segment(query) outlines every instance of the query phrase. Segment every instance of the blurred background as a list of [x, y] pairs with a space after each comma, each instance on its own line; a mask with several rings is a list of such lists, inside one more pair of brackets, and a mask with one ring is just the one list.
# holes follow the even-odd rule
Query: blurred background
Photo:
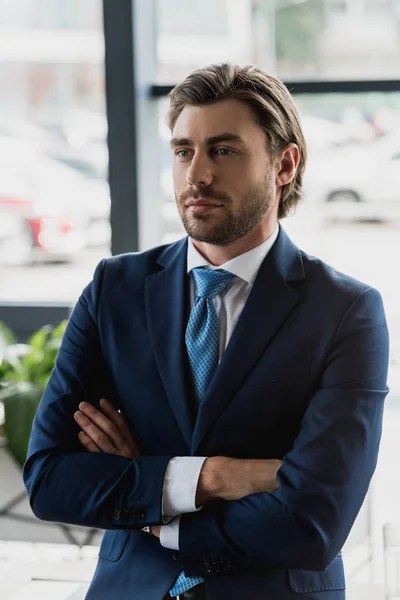
[[[67, 316], [100, 259], [112, 254], [140, 250], [177, 239], [183, 235], [173, 195], [168, 129], [165, 124], [168, 91], [195, 68], [214, 62], [254, 63], [282, 79], [292, 93], [299, 110], [309, 150], [303, 201], [295, 215], [281, 223], [298, 246], [353, 276], [378, 288], [383, 296], [391, 335], [390, 384], [379, 463], [370, 491], [344, 550], [350, 600], [395, 597], [399, 555], [383, 535], [383, 524], [399, 521], [400, 476], [396, 467], [400, 448], [400, 309], [397, 261], [400, 254], [400, 6], [399, 0], [117, 0], [0, 0], [0, 298], [0, 320], [14, 333], [13, 346], [25, 354], [39, 343], [30, 336], [44, 325], [54, 326]], [[94, 567], [100, 533], [40, 523], [31, 516], [20, 479], [20, 466], [2, 427], [3, 446], [0, 450], [0, 597], [5, 600], [82, 598]], [[0, 423], [4, 422], [4, 409], [0, 405]]]

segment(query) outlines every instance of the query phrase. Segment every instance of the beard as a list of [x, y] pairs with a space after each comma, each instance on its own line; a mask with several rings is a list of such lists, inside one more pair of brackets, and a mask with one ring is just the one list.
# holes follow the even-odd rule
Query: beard
[[[243, 237], [261, 221], [271, 209], [275, 202], [275, 190], [272, 179], [269, 174], [262, 183], [254, 186], [243, 196], [234, 200], [223, 194], [217, 194], [209, 189], [200, 190], [196, 193], [183, 192], [179, 197], [175, 196], [179, 213], [184, 227], [188, 235], [196, 241], [218, 246], [226, 246]], [[190, 198], [201, 197], [205, 199], [212, 199], [223, 204], [221, 210], [225, 214], [216, 220], [213, 214], [200, 214], [189, 217], [185, 208], [185, 201]]]

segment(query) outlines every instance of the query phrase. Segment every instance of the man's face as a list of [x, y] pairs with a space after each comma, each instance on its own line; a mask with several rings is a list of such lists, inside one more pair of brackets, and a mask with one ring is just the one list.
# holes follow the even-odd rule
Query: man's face
[[274, 205], [276, 197], [275, 175], [271, 158], [267, 150], [267, 140], [264, 132], [256, 122], [251, 108], [240, 100], [223, 100], [212, 105], [198, 106], [187, 105], [180, 114], [173, 129], [171, 144], [173, 155], [173, 176], [175, 196], [179, 212], [186, 231], [194, 240], [220, 246], [225, 246], [243, 237], [263, 220]]

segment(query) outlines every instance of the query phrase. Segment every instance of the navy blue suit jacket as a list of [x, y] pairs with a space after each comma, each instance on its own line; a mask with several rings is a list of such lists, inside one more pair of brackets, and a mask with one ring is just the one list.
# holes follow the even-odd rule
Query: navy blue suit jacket
[[[24, 476], [33, 512], [41, 519], [106, 529], [96, 571], [87, 600], [162, 600], [183, 567], [187, 575], [204, 576], [208, 600], [287, 600], [291, 598], [337, 600], [344, 598], [344, 575], [340, 552], [363, 501], [376, 465], [386, 387], [388, 352], [388, 335], [381, 298], [376, 290], [342, 274], [298, 249], [281, 228], [277, 241], [263, 263], [212, 384], [196, 416], [193, 412], [184, 336], [188, 315], [187, 239], [139, 254], [126, 254], [101, 261], [90, 284], [85, 288], [70, 318], [57, 361], [34, 422]], [[233, 502], [217, 501], [207, 503], [201, 511], [181, 516], [179, 554], [161, 546], [158, 539], [141, 531], [142, 526], [162, 523], [161, 506], [164, 474], [171, 456], [222, 455], [240, 458], [278, 458], [284, 461], [277, 477], [281, 488], [273, 494], [258, 493]], [[103, 453], [88, 453], [81, 448], [73, 415], [82, 399], [95, 405], [105, 396], [121, 409], [132, 431], [140, 438], [143, 455], [134, 460]]]

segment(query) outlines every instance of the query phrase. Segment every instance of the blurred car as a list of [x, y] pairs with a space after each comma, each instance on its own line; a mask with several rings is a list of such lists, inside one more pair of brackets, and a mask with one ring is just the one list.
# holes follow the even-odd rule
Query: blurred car
[[45, 130], [40, 127], [29, 120], [13, 116], [8, 115], [0, 115], [0, 136], [4, 136], [13, 138], [17, 138], [25, 142], [29, 142], [35, 145], [42, 150], [46, 150], [53, 143], [51, 137], [47, 134]]
[[350, 145], [339, 150], [327, 152], [318, 156], [313, 156], [306, 168], [304, 180], [304, 191], [306, 202], [313, 204], [325, 204], [323, 211], [326, 216], [338, 218], [342, 217], [352, 219], [378, 221], [384, 221], [400, 217], [400, 135], [387, 136], [365, 146]]
[[109, 219], [110, 201], [108, 185], [104, 182], [93, 183], [72, 169], [49, 158], [30, 143], [8, 137], [1, 137], [0, 142], [0, 209], [23, 219], [29, 231], [31, 244], [31, 260], [49, 261], [70, 260], [81, 250], [89, 245], [103, 245], [109, 243]]
[[107, 139], [108, 125], [105, 115], [89, 110], [73, 107], [66, 106], [62, 107], [55, 107], [45, 106], [32, 115], [33, 123], [45, 131], [49, 138], [55, 141], [63, 142], [74, 148], [80, 148], [92, 143], [105, 143]]
[[52, 158], [78, 171], [78, 172], [92, 180], [99, 181], [108, 181], [108, 171], [109, 157], [107, 144], [98, 144], [87, 145], [82, 148], [72, 148], [63, 143], [48, 149], [47, 154]]
[[32, 247], [30, 230], [24, 219], [17, 215], [11, 213], [4, 209], [0, 209], [0, 266], [17, 266], [27, 264], [31, 259], [31, 253]]
[[349, 132], [342, 124], [318, 117], [306, 115], [300, 117], [302, 129], [307, 143], [308, 150], [312, 152], [321, 150], [336, 146], [342, 146], [349, 142]]

